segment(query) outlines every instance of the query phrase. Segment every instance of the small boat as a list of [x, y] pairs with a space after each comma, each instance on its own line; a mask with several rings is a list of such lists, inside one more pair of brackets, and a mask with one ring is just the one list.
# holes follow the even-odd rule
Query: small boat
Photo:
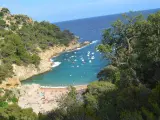
[[53, 68], [58, 66], [62, 63], [60, 62], [54, 62], [52, 66]]
[[82, 59], [82, 62], [84, 62], [84, 59]]
[[94, 57], [93, 55], [91, 58], [92, 60], [96, 58]]

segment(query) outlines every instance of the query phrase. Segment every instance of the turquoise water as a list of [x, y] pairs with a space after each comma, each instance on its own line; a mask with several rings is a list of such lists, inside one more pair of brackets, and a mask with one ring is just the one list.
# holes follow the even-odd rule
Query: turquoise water
[[81, 85], [89, 83], [98, 79], [96, 77], [100, 69], [106, 65], [106, 60], [102, 59], [102, 55], [94, 49], [96, 47], [98, 43], [99, 45], [98, 40], [97, 42], [79, 50], [74, 51], [61, 54], [61, 55], [52, 59], [54, 62], [58, 62], [62, 63], [58, 66], [53, 68], [52, 71], [36, 76], [33, 77], [23, 82], [25, 85], [25, 83], [30, 84], [34, 83], [39, 84], [45, 86], [60, 86], [77, 85]]
[[[97, 42], [80, 50], [67, 53], [64, 53], [57, 57], [52, 59], [56, 62], [62, 63], [58, 66], [54, 68], [49, 72], [36, 76], [33, 77], [23, 82], [23, 84], [29, 84], [36, 83], [45, 86], [59, 86], [78, 85], [87, 84], [93, 81], [97, 80], [97, 73], [108, 64], [108, 61], [103, 59], [103, 55], [96, 51], [95, 47], [101, 42], [102, 31], [106, 28], [110, 27], [110, 26], [114, 21], [118, 19], [122, 19], [121, 14], [116, 14], [118, 15], [112, 15], [93, 18], [84, 19], [65, 22], [58, 23], [54, 23], [61, 28], [61, 30], [67, 29], [69, 30], [82, 39], [78, 40], [81, 42], [88, 40], [86, 41], [93, 41], [97, 40]], [[141, 13], [146, 16], [149, 14], [154, 13], [160, 9], [155, 9], [157, 10], [151, 10], [140, 12]], [[90, 56], [87, 56], [89, 52], [90, 52]], [[90, 59], [93, 58], [94, 55], [94, 59]]]

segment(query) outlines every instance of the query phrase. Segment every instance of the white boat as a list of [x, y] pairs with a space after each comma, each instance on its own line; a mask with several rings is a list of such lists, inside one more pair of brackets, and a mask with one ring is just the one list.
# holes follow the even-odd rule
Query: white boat
[[53, 68], [58, 66], [62, 63], [60, 62], [54, 62], [52, 66]]
[[91, 58], [92, 60], [96, 58], [94, 57], [93, 55]]

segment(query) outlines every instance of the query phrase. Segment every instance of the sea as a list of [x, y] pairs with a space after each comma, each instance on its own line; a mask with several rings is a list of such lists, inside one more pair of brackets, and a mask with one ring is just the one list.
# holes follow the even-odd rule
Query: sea
[[[111, 15], [96, 17], [83, 19], [67, 21], [57, 23], [53, 23], [60, 27], [61, 30], [69, 30], [76, 35], [80, 37], [79, 42], [89, 41], [93, 44], [91, 44], [85, 47], [71, 52], [67, 52], [63, 53], [58, 56], [51, 59], [55, 64], [52, 66], [52, 70], [43, 74], [38, 75], [28, 79], [22, 82], [22, 84], [39, 84], [43, 86], [47, 86], [56, 87], [60, 86], [79, 85], [85, 85], [97, 80], [97, 75], [99, 71], [109, 64], [109, 60], [105, 59], [103, 55], [95, 49], [100, 44], [102, 39], [103, 31], [108, 28], [111, 27], [111, 24], [118, 19], [123, 19], [121, 14], [114, 14], [116, 15]], [[160, 9], [155, 9], [151, 10], [147, 10], [135, 12], [134, 14], [143, 14], [145, 18], [146, 17], [150, 14], [154, 13], [160, 10]]]

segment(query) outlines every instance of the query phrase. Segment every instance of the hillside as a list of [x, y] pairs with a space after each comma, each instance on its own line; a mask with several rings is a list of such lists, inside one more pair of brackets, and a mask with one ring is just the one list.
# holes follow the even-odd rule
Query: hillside
[[[54, 101], [49, 101], [49, 94], [46, 95], [39, 90], [39, 86], [35, 89], [32, 85], [24, 87], [23, 90], [12, 89], [8, 90], [0, 89], [0, 120], [160, 120], [160, 47], [160, 11], [149, 15], [146, 19], [141, 15], [136, 16], [132, 14], [128, 15], [123, 15], [125, 22], [119, 19], [114, 22], [111, 27], [104, 30], [102, 38], [102, 43], [96, 47], [104, 56], [104, 59], [110, 59], [110, 64], [108, 65], [99, 72], [97, 76], [98, 80], [90, 84], [82, 90], [78, 91], [74, 87], [70, 86], [67, 90], [67, 94], [60, 94], [63, 96], [58, 96], [60, 100]], [[34, 65], [34, 67], [39, 67], [39, 63], [45, 52], [46, 57], [50, 50], [57, 45], [56, 51], [61, 46], [69, 46], [71, 36], [64, 35], [64, 31], [60, 31], [56, 26], [46, 22], [32, 22], [34, 23], [21, 26], [23, 27], [11, 31], [10, 26], [2, 25], [0, 33], [1, 34], [0, 47], [1, 62], [0, 73], [1, 80], [7, 76], [11, 75], [12, 71], [11, 69], [13, 64], [23, 67], [30, 65]], [[34, 106], [38, 101], [38, 105], [43, 104], [43, 100], [47, 104], [49, 102], [57, 102], [58, 106], [49, 112], [43, 113], [41, 110], [39, 114], [34, 113], [31, 108], [22, 109], [18, 105], [19, 96], [26, 93], [26, 97], [21, 97], [21, 106], [25, 106], [24, 101], [26, 101], [32, 97]], [[57, 88], [54, 93], [52, 89], [48, 89], [42, 88], [54, 95], [59, 92]], [[23, 92], [28, 89], [32, 92]], [[32, 96], [33, 91], [36, 96]], [[66, 38], [69, 38], [65, 42]]]
[[[32, 19], [25, 15], [14, 15], [10, 14], [10, 11], [6, 8], [1, 8], [0, 11], [0, 82], [1, 82], [9, 78], [14, 76], [19, 77], [14, 79], [20, 79], [18, 73], [22, 71], [31, 71], [35, 72], [28, 76], [21, 79], [24, 79], [25, 79], [39, 73], [42, 73], [50, 69], [49, 66], [51, 66], [51, 62], [47, 62], [50, 56], [51, 57], [54, 55], [63, 51], [69, 47], [69, 49], [73, 49], [70, 47], [72, 46], [76, 47], [77, 42], [77, 38], [71, 33], [67, 30], [62, 31], [55, 25], [45, 21], [40, 22], [34, 21]], [[44, 52], [48, 49], [53, 49], [49, 56], [45, 58], [40, 54], [45, 54]], [[27, 69], [22, 69], [16, 73], [14, 72], [18, 70], [12, 66], [23, 66]], [[44, 63], [43, 59], [47, 59]], [[42, 65], [44, 64], [47, 63], [47, 65], [46, 66]], [[24, 72], [24, 74], [22, 75], [29, 74]], [[57, 49], [59, 48], [60, 50]], [[46, 70], [41, 70], [44, 69]]]

